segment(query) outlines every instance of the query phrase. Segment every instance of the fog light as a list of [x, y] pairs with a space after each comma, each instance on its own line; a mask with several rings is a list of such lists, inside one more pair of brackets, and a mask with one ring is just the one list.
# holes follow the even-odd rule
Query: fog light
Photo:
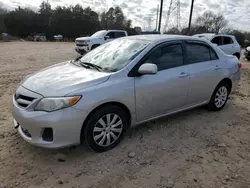
[[28, 130], [22, 127], [21, 126], [22, 131], [27, 137], [31, 138], [31, 135]]
[[44, 128], [42, 135], [42, 139], [45, 141], [52, 142], [53, 140], [53, 129], [51, 128]]

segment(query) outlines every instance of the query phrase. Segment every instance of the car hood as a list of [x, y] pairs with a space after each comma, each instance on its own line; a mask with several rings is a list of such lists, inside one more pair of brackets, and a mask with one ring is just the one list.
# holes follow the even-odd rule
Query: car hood
[[73, 64], [69, 62], [64, 62], [44, 69], [33, 74], [24, 79], [21, 84], [24, 87], [30, 90], [40, 94], [46, 97], [49, 96], [64, 96], [72, 92], [99, 84], [106, 81], [109, 77], [111, 73], [98, 72], [97, 70], [92, 69], [88, 69]]

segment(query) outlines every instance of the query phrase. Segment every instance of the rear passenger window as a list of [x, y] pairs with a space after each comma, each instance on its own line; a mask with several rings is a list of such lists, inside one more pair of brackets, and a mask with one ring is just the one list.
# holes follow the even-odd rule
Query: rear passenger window
[[116, 32], [115, 34], [116, 36], [114, 37], [118, 38], [123, 37], [125, 36], [125, 32]]
[[233, 42], [232, 38], [230, 37], [223, 37], [223, 45], [232, 44]]
[[187, 43], [186, 46], [187, 53], [187, 57], [189, 64], [203, 62], [210, 61], [210, 48], [204, 45], [200, 44], [191, 43]]
[[222, 37], [219, 36], [214, 38], [210, 41], [213, 43], [218, 45], [218, 46], [223, 44]]
[[183, 64], [183, 56], [181, 44], [171, 44], [173, 45], [163, 46], [158, 48], [151, 53], [145, 61], [145, 62], [149, 63], [153, 63], [157, 65], [158, 67], [158, 71], [176, 67], [184, 65]]

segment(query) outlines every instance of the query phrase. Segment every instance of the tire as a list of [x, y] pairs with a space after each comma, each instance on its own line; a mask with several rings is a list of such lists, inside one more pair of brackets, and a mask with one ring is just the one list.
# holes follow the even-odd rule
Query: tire
[[[124, 134], [124, 132], [128, 126], [128, 117], [126, 113], [119, 107], [115, 105], [110, 105], [102, 107], [93, 113], [87, 121], [83, 130], [83, 134], [81, 134], [81, 140], [84, 140], [87, 145], [92, 149], [97, 152], [104, 152], [110, 150], [119, 144]], [[108, 116], [110, 117], [109, 120], [110, 124], [108, 127]]]
[[97, 47], [101, 45], [98, 44], [96, 44], [92, 46], [91, 50], [95, 49]]
[[[220, 83], [219, 83], [215, 89], [208, 105], [207, 106], [209, 110], [215, 111], [219, 111], [223, 109], [227, 102], [230, 91], [230, 89], [229, 85], [225, 82], [224, 81]], [[222, 102], [219, 102], [220, 101]]]

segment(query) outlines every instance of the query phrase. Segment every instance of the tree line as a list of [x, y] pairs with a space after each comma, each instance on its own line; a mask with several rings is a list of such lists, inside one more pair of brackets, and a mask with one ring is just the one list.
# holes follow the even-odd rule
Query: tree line
[[44, 1], [43, 1], [39, 7], [38, 13], [28, 8], [23, 8], [19, 7], [14, 10], [9, 12], [3, 9], [0, 9], [0, 22], [3, 22], [0, 25], [0, 33], [6, 32], [12, 35], [24, 38], [28, 36], [33, 33], [44, 33], [48, 39], [53, 39], [53, 36], [60, 34], [66, 38], [73, 39], [80, 36], [84, 36], [92, 34], [98, 30], [103, 29], [119, 29], [126, 30], [130, 34], [136, 34], [135, 30], [131, 27], [132, 21], [126, 18], [123, 12], [120, 7], [111, 7], [107, 12], [103, 12], [99, 14], [93, 10], [89, 7], [85, 8], [78, 4], [74, 6], [58, 6], [54, 9], [52, 9], [50, 4]]
[[[23, 8], [19, 7], [12, 11], [8, 11], [0, 7], [0, 33], [5, 32], [18, 37], [25, 38], [33, 33], [44, 33], [49, 40], [52, 40], [54, 35], [62, 34], [66, 38], [74, 40], [76, 37], [83, 36], [88, 36], [101, 29], [119, 29], [126, 30], [129, 35], [138, 34], [134, 28], [132, 28], [132, 20], [127, 19], [120, 7], [111, 7], [108, 11], [99, 13], [93, 10], [89, 7], [85, 8], [78, 4], [73, 6], [73, 5], [67, 7], [63, 6], [58, 6], [52, 10], [50, 3], [43, 1], [40, 5], [38, 11], [36, 12], [28, 8]], [[244, 46], [247, 40], [250, 41], [250, 32], [244, 32], [237, 30], [233, 30], [228, 26], [228, 22], [223, 15], [214, 13], [210, 11], [207, 11], [196, 18], [196, 19], [192, 24], [191, 31], [187, 28], [178, 29], [174, 27], [169, 29], [164, 33], [171, 34], [177, 34], [192, 35], [202, 33], [222, 33], [235, 35], [240, 44]]]

